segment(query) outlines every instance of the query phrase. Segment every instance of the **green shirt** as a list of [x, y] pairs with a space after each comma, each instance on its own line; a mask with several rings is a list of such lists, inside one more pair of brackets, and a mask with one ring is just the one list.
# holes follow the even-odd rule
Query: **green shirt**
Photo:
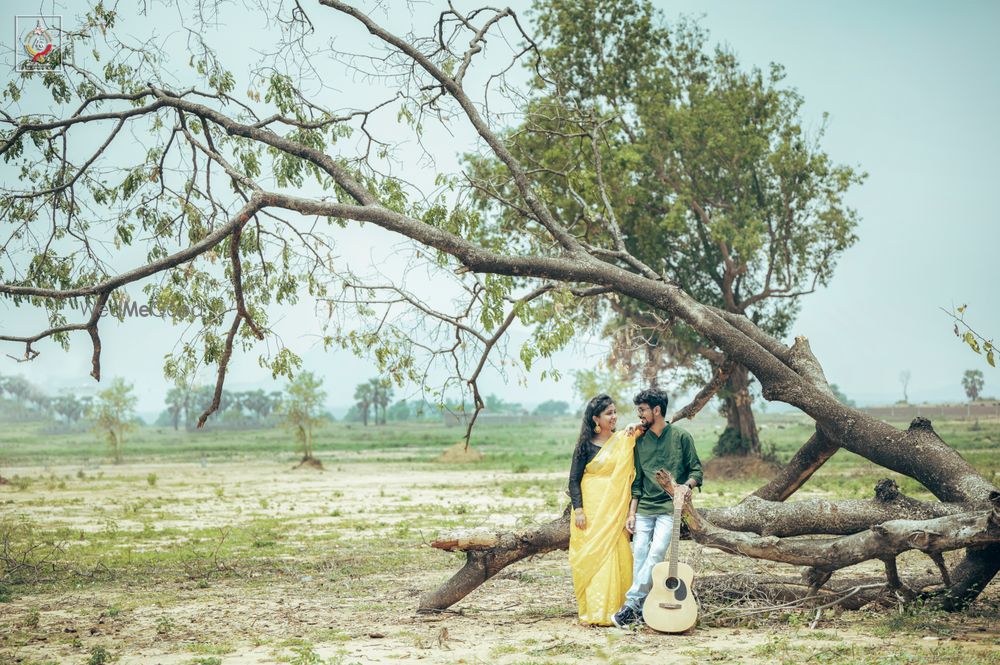
[[631, 489], [631, 497], [638, 500], [637, 513], [643, 515], [673, 514], [672, 499], [655, 480], [655, 472], [663, 468], [672, 474], [676, 483], [681, 484], [692, 478], [696, 479], [700, 487], [703, 482], [702, 467], [695, 448], [692, 436], [680, 427], [667, 425], [658, 437], [649, 429], [636, 442], [634, 450], [634, 461], [636, 473]]

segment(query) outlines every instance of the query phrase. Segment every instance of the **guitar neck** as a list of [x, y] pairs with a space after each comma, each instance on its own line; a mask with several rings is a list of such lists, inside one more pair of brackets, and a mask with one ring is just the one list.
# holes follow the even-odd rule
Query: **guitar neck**
[[674, 508], [673, 523], [670, 550], [669, 570], [668, 575], [671, 578], [676, 578], [677, 572], [679, 541], [681, 520], [683, 505], [683, 501], [679, 502], [675, 498], [673, 502]]

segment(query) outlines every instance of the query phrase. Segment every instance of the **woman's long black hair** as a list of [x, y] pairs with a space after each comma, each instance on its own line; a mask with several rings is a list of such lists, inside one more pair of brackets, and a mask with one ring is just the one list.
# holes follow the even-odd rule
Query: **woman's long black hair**
[[582, 424], [578, 441], [573, 455], [575, 459], [583, 460], [584, 458], [587, 445], [594, 437], [594, 426], [593, 417], [598, 416], [611, 405], [615, 403], [608, 394], [601, 394], [592, 398], [588, 403], [584, 411]]

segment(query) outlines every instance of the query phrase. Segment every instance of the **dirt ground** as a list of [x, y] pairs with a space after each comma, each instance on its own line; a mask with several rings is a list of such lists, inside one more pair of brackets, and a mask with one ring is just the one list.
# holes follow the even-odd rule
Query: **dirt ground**
[[[7, 477], [33, 478], [35, 483], [0, 487], [0, 514], [24, 516], [46, 529], [70, 528], [83, 543], [89, 534], [106, 533], [112, 520], [118, 533], [140, 532], [152, 522], [164, 535], [125, 545], [139, 557], [144, 549], [176, 546], [192, 529], [225, 529], [266, 518], [288, 527], [281, 555], [267, 559], [269, 564], [216, 574], [206, 583], [171, 574], [112, 582], [44, 585], [0, 604], [0, 663], [80, 663], [244, 665], [282, 662], [300, 664], [429, 662], [434, 663], [566, 663], [575, 662], [670, 663], [737, 662], [1000, 662], [1000, 636], [995, 613], [901, 618], [895, 625], [884, 616], [861, 612], [824, 616], [810, 629], [810, 617], [788, 612], [783, 623], [770, 619], [738, 628], [700, 627], [688, 634], [674, 636], [579, 626], [565, 552], [556, 552], [511, 566], [448, 612], [433, 617], [415, 614], [418, 595], [443, 581], [462, 564], [460, 556], [434, 551], [426, 543], [449, 525], [511, 529], [550, 519], [560, 511], [561, 496], [531, 489], [532, 485], [551, 487], [562, 474], [471, 473], [443, 467], [415, 472], [399, 465], [326, 462], [325, 472], [260, 462], [232, 464], [132, 464], [84, 468], [80, 466], [5, 468]], [[774, 564], [737, 559], [684, 541], [682, 554], [701, 576], [736, 570], [774, 574]], [[924, 572], [930, 561], [905, 556], [903, 570]], [[112, 657], [107, 661], [93, 660], [95, 645], [105, 646]], [[368, 564], [365, 574], [344, 573], [338, 566]], [[315, 559], [318, 567], [303, 569], [295, 563], [298, 556]], [[434, 511], [451, 516], [447, 522], [431, 523]]]

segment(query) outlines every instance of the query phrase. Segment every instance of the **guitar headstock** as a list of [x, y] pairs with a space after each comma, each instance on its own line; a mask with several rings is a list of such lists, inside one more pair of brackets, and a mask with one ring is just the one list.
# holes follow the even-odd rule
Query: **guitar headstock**
[[690, 492], [690, 488], [685, 484], [677, 484], [671, 473], [664, 469], [656, 471], [655, 477], [658, 482], [672, 498], [679, 498], [683, 499]]

